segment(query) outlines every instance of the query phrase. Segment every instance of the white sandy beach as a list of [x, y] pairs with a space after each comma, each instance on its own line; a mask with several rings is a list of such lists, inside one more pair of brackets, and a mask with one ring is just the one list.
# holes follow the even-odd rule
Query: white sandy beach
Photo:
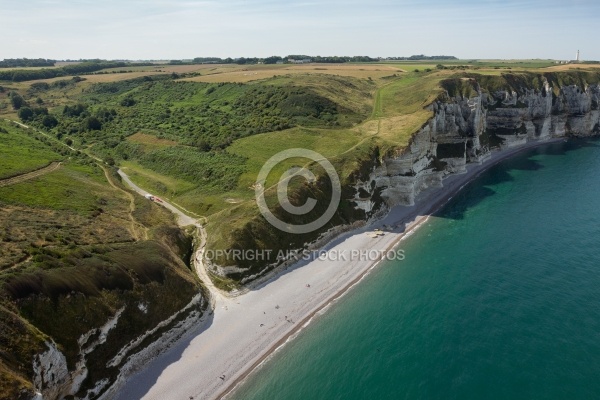
[[[166, 352], [147, 365], [144, 370], [131, 378], [120, 391], [117, 398], [121, 400], [144, 399], [214, 399], [224, 397], [258, 365], [310, 321], [312, 317], [342, 295], [378, 264], [369, 257], [352, 257], [352, 251], [373, 251], [386, 252], [395, 246], [449, 200], [459, 190], [483, 171], [498, 162], [522, 150], [549, 142], [532, 142], [520, 147], [493, 153], [491, 158], [481, 165], [468, 165], [468, 171], [460, 175], [452, 175], [444, 180], [444, 187], [429, 189], [419, 195], [415, 207], [394, 207], [386, 218], [362, 229], [345, 234], [327, 246], [326, 250], [347, 255], [347, 260], [319, 259], [308, 262], [300, 262], [254, 290], [234, 298], [216, 296], [215, 312], [204, 326], [199, 326]], [[384, 230], [385, 235], [374, 238], [366, 234], [377, 228]], [[384, 225], [397, 227], [392, 230], [383, 229]]]

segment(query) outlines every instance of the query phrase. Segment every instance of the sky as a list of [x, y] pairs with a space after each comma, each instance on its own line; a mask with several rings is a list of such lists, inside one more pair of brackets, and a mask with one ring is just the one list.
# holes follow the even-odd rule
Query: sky
[[273, 55], [305, 54], [310, 55], [366, 55], [374, 57], [409, 56], [414, 54], [451, 55], [464, 59], [574, 59], [577, 50], [581, 50], [582, 59], [600, 60], [600, 47], [596, 44], [599, 28], [600, 4], [599, 0], [454, 0], [374, 0], [368, 1], [342, 0], [219, 0], [0, 0], [0, 35], [4, 38], [0, 43], [0, 59], [20, 57], [62, 59], [96, 58], [111, 59], [186, 59], [203, 56], [230, 57], [265, 57]]

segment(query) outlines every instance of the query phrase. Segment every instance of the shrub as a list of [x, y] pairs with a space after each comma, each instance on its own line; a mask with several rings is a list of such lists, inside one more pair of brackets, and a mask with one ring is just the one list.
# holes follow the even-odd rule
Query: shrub
[[87, 130], [98, 130], [102, 129], [102, 124], [100, 120], [96, 117], [95, 116], [91, 116], [87, 118], [86, 119], [84, 125]]
[[15, 110], [19, 110], [21, 107], [26, 105], [26, 104], [23, 98], [17, 93], [13, 91], [10, 95], [11, 103], [13, 107]]
[[57, 126], [58, 125], [58, 121], [54, 116], [50, 115], [45, 115], [42, 120], [42, 125], [46, 127], [51, 129]]

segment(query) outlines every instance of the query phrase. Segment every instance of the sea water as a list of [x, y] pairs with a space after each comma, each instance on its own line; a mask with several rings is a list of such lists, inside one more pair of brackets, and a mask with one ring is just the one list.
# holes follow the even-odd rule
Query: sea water
[[384, 263], [262, 366], [233, 394], [234, 399], [572, 399], [600, 399], [600, 140], [574, 140], [546, 145], [520, 154], [491, 168], [466, 187], [440, 212], [400, 245], [406, 256], [405, 260]]

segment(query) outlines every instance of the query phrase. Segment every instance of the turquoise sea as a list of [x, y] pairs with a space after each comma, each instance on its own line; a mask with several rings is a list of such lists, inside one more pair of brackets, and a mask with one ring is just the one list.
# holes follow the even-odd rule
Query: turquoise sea
[[238, 400], [299, 399], [600, 399], [600, 140], [574, 140], [544, 146], [518, 155], [490, 169], [464, 189], [436, 216], [400, 245], [405, 252], [407, 260], [383, 263], [322, 316], [318, 317], [294, 340], [278, 352], [243, 384], [233, 397]]

